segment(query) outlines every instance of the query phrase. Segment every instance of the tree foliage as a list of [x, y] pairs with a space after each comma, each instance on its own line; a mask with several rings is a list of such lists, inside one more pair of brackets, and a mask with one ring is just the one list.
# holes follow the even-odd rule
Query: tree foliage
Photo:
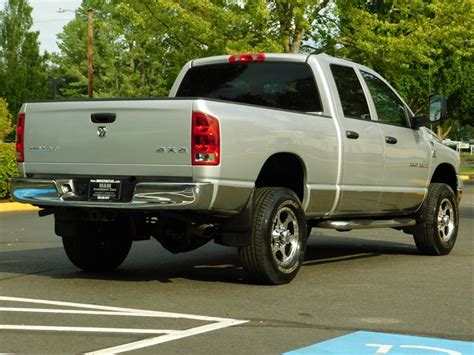
[[45, 77], [45, 70], [46, 68], [44, 59], [39, 52], [38, 32], [31, 32], [30, 29], [32, 25], [31, 8], [26, 0], [8, 0], [3, 11], [0, 11], [0, 97], [5, 97], [10, 105], [10, 111], [16, 114], [24, 101], [35, 99], [44, 98], [46, 88]]
[[310, 0], [275, 0], [264, 2], [269, 13], [270, 21], [266, 24], [273, 29], [275, 39], [281, 44], [284, 52], [293, 53], [298, 53], [302, 51], [323, 52], [329, 48], [334, 44], [334, 37], [336, 25], [336, 19], [333, 14], [334, 6], [334, 2], [329, 0], [322, 0], [318, 1]]
[[16, 152], [14, 143], [6, 143], [0, 142], [0, 199], [10, 198], [10, 185], [11, 187], [10, 179], [13, 177], [18, 176], [18, 173], [16, 161]]
[[[95, 97], [106, 97], [161, 96], [167, 93], [166, 88], [171, 77], [167, 60], [163, 37], [155, 35], [145, 22], [140, 14], [136, 12], [132, 5], [121, 1], [93, 0], [83, 2], [82, 6], [76, 11], [75, 19], [68, 24], [59, 36], [59, 47], [61, 51], [59, 55], [55, 57], [55, 62], [59, 65], [60, 74], [68, 78], [69, 84], [63, 92], [65, 97], [87, 97], [87, 11], [90, 7], [94, 12], [93, 28], [94, 32], [94, 89]], [[172, 65], [178, 65], [174, 61]]]
[[[373, 68], [389, 80], [417, 113], [425, 113], [429, 94], [440, 93], [447, 96], [450, 117], [453, 122], [448, 122], [444, 132], [453, 124], [452, 134], [461, 134], [462, 129], [473, 117], [474, 58], [473, 39], [474, 3], [469, 0], [370, 0], [366, 1], [336, 0], [83, 0], [73, 19], [58, 37], [60, 52], [52, 58], [58, 69], [50, 71], [54, 85], [65, 82], [60, 90], [63, 97], [74, 98], [87, 96], [87, 12], [90, 7], [94, 12], [94, 85], [95, 97], [145, 97], [166, 95], [182, 66], [191, 59], [215, 55], [242, 52], [324, 52], [348, 58]], [[25, 0], [8, 0], [5, 10], [0, 17], [0, 95], [7, 98], [13, 113], [24, 100], [45, 97], [45, 57], [39, 56], [37, 34], [31, 31], [31, 9]]]
[[54, 59], [62, 70], [62, 74], [70, 79], [70, 84], [62, 93], [68, 97], [85, 97], [87, 92], [86, 53], [86, 12], [91, 7], [94, 11], [94, 84], [96, 97], [115, 96], [149, 96], [166, 95], [181, 67], [191, 59], [221, 54], [251, 51], [280, 52], [299, 52], [303, 38], [309, 40], [317, 36], [318, 40], [311, 40], [312, 47], [326, 45], [328, 41], [321, 33], [328, 33], [325, 18], [330, 1], [274, 0], [231, 1], [221, 0], [127, 0], [84, 0], [73, 21], [68, 24], [59, 36], [61, 53]]
[[7, 135], [12, 131], [12, 124], [11, 115], [8, 109], [8, 104], [5, 99], [4, 99], [0, 97], [0, 142], [4, 140]]
[[334, 51], [336, 55], [347, 57], [355, 61], [363, 63], [384, 75], [397, 89], [417, 113], [426, 113], [428, 96], [435, 93], [447, 95], [450, 118], [465, 123], [472, 122], [474, 93], [474, 36], [474, 5], [473, 1], [415, 0], [410, 1], [392, 0], [375, 0], [364, 2], [356, 2], [349, 0], [338, 0], [339, 29], [338, 48]]

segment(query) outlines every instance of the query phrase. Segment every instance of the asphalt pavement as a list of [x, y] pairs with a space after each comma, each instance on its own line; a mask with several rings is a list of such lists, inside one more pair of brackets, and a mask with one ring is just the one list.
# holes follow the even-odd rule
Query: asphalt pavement
[[474, 353], [473, 296], [474, 183], [468, 180], [460, 209], [461, 219], [457, 244], [450, 255], [441, 257], [419, 256], [410, 236], [394, 230], [353, 231], [344, 233], [322, 230], [313, 230], [304, 264], [297, 278], [287, 286], [263, 286], [248, 284], [235, 250], [210, 243], [194, 252], [176, 255], [169, 253], [153, 240], [134, 243], [130, 254], [124, 264], [114, 273], [96, 274], [81, 272], [69, 263], [62, 248], [61, 240], [55, 236], [52, 216], [39, 218], [34, 211], [0, 213], [0, 353], [72, 353], [129, 351], [133, 353], [280, 354], [324, 342], [336, 353], [354, 353], [351, 342], [338, 349], [331, 341], [375, 333], [374, 343], [365, 343], [366, 354], [399, 354], [404, 345], [406, 354], [415, 354], [415, 338], [397, 347], [383, 333], [432, 338], [431, 345], [416, 349], [426, 355], [440, 353], [432, 349], [448, 349], [439, 339], [462, 341], [468, 350], [462, 354]]

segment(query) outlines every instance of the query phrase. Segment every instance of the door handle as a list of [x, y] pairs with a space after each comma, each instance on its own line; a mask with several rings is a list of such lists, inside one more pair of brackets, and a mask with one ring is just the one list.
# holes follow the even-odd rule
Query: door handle
[[346, 130], [346, 137], [350, 139], [357, 139], [359, 138], [359, 134], [357, 132], [348, 130], [347, 132]]
[[398, 141], [395, 137], [387, 136], [385, 138], [385, 142], [389, 144], [396, 144]]
[[110, 123], [114, 122], [116, 118], [116, 114], [114, 113], [92, 113], [90, 117], [91, 117], [91, 121], [94, 123]]

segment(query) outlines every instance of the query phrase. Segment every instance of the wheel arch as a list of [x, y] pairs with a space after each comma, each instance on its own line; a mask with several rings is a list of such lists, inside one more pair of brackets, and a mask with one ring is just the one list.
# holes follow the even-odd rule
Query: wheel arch
[[300, 200], [303, 201], [305, 192], [306, 171], [306, 167], [301, 157], [293, 153], [282, 152], [274, 154], [267, 159], [263, 165], [259, 173], [255, 183], [255, 188], [266, 187], [284, 187], [294, 191]]
[[455, 194], [457, 193], [458, 185], [457, 177], [455, 167], [450, 164], [446, 163], [442, 163], [436, 167], [429, 183], [444, 183], [450, 186]]

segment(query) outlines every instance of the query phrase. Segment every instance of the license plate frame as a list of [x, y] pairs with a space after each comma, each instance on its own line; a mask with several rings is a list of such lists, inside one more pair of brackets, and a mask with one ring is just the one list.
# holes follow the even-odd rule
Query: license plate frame
[[122, 181], [115, 179], [91, 179], [89, 182], [89, 199], [92, 201], [99, 201], [106, 202], [115, 201], [119, 201], [121, 197], [122, 185]]

